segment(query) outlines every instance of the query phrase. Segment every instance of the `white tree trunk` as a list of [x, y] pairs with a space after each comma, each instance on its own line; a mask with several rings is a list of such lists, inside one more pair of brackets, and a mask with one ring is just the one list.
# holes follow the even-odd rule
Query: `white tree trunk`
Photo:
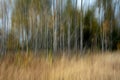
[[82, 6], [83, 0], [81, 0], [81, 20], [80, 33], [80, 50], [82, 54], [83, 50], [83, 20], [82, 22], [83, 18], [83, 13]]
[[[71, 24], [70, 21], [68, 22], [68, 53], [70, 53], [70, 25]], [[69, 19], [70, 20], [70, 19]]]
[[[54, 17], [54, 24], [53, 28], [54, 26], [53, 31], [53, 39], [54, 37], [53, 42], [53, 52], [56, 53], [57, 49], [57, 8], [56, 7], [58, 6], [55, 6], [56, 4], [52, 4], [54, 5], [53, 6], [54, 14], [53, 13]], [[53, 1], [53, 3], [54, 3], [54, 0]], [[56, 1], [57, 4], [57, 2], [57, 0]]]

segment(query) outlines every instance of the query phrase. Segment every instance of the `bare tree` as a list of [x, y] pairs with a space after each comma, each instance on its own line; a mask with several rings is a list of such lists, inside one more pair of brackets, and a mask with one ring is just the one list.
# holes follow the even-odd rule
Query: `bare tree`
[[58, 0], [54, 0], [56, 1], [53, 0], [53, 8], [54, 12], [53, 11], [54, 15], [53, 13], [54, 17], [54, 25], [53, 28], [54, 26], [53, 31], [53, 52], [56, 53], [57, 49], [57, 4]]
[[83, 5], [83, 0], [81, 0], [81, 20], [80, 25], [81, 23], [80, 28], [80, 50], [82, 54], [83, 48], [83, 7], [82, 9]]

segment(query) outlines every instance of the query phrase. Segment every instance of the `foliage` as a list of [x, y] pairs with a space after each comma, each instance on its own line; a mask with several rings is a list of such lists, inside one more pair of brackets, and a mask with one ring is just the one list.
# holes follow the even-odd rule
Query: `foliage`
[[[117, 47], [119, 43], [120, 38], [119, 31], [118, 26], [119, 28], [119, 24], [116, 17], [116, 11], [115, 13], [116, 8], [113, 4], [113, 0], [97, 0], [93, 7], [85, 8], [84, 9], [83, 2], [81, 4], [81, 9], [78, 9], [76, 0], [65, 0], [67, 1], [59, 0], [31, 0], [16, 0], [15, 3], [15, 7], [13, 8], [12, 17], [12, 26], [11, 30], [6, 39], [7, 41], [7, 50], [19, 50], [24, 51], [25, 49], [28, 53], [29, 50], [37, 52], [41, 50], [46, 50], [47, 54], [49, 51], [53, 52], [55, 47], [56, 51], [58, 51], [62, 52], [72, 50], [79, 50], [82, 45], [84, 49], [92, 49], [96, 48], [103, 51], [102, 48], [104, 48], [107, 50], [112, 50], [117, 49]], [[100, 13], [100, 17], [103, 19], [96, 18], [96, 9], [98, 9], [98, 13]]]

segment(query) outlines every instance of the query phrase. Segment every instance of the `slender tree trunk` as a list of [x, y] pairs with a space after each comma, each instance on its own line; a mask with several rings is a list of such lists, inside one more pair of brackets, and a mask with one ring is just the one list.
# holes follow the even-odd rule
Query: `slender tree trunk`
[[83, 0], [81, 0], [81, 20], [80, 24], [81, 22], [80, 31], [80, 50], [82, 54], [83, 51], [83, 11], [82, 6]]
[[49, 41], [48, 30], [48, 22], [49, 16], [47, 17], [46, 26], [46, 42], [47, 52], [47, 56], [49, 52], [49, 48], [48, 45]]
[[41, 34], [39, 35], [41, 35], [40, 40], [40, 47], [42, 50], [43, 38], [43, 21], [42, 17], [43, 19], [42, 15], [43, 17], [42, 12], [40, 16], [41, 18], [40, 24], [41, 28], [41, 31], [40, 29]]
[[[1, 51], [3, 52], [1, 52], [3, 56], [4, 52], [4, 44], [5, 46], [4, 42], [4, 38], [5, 36], [4, 31], [3, 29], [2, 36], [2, 46], [1, 44], [2, 50]], [[2, 11], [1, 9], [2, 13], [2, 28], [4, 25], [4, 18], [3, 20], [4, 16], [4, 9], [3, 0], [1, 2], [1, 6], [0, 7], [2, 7]]]
[[71, 25], [70, 20], [69, 18], [68, 25], [68, 53], [70, 53], [70, 23]]
[[[56, 0], [56, 4], [54, 4], [53, 5], [54, 7], [53, 6], [54, 10], [54, 15], [53, 13], [54, 17], [54, 22], [53, 35], [54, 38], [53, 41], [54, 39], [53, 44], [53, 49], [54, 55], [57, 51], [57, 6], [54, 6], [57, 4], [57, 0]], [[54, 0], [53, 1], [53, 3], [54, 3]]]
[[[77, 47], [78, 49], [77, 45], [78, 47], [77, 36], [77, 26], [78, 28], [77, 21], [77, 12], [73, 13], [75, 14], [75, 25], [74, 23], [75, 27], [75, 51], [77, 54]], [[75, 7], [76, 11], [77, 9], [77, 0], [76, 0]]]

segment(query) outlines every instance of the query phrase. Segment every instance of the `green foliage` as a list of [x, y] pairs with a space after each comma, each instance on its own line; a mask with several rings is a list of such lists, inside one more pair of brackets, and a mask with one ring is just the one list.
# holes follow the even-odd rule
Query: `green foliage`
[[[97, 20], [94, 15], [94, 9], [90, 9], [92, 10], [88, 10], [85, 15], [84, 18], [84, 22], [83, 20], [84, 24], [84, 40], [85, 46], [88, 45], [86, 46], [92, 47], [94, 44], [95, 40], [97, 40], [100, 33], [99, 28], [99, 24], [98, 26]], [[97, 41], [96, 44], [97, 46]]]
[[65, 13], [68, 18], [71, 18], [73, 16], [74, 10], [73, 6], [72, 5], [72, 1], [71, 0], [67, 0], [67, 4], [65, 9]]

